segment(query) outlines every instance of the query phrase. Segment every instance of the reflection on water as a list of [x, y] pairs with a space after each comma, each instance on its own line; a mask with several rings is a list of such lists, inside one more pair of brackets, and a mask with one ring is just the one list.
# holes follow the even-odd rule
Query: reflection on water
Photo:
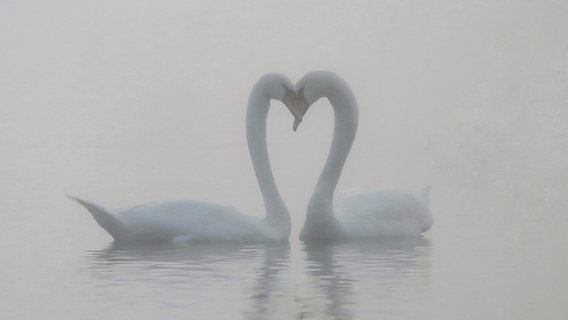
[[228, 244], [197, 244], [184, 246], [112, 245], [104, 249], [89, 252], [87, 263], [91, 284], [99, 290], [99, 301], [106, 301], [110, 298], [121, 303], [142, 303], [142, 308], [167, 308], [172, 316], [190, 309], [193, 316], [215, 314], [220, 318], [234, 318], [235, 314], [241, 314], [248, 319], [310, 319], [354, 319], [366, 316], [394, 313], [403, 315], [406, 310], [396, 309], [397, 302], [412, 300], [424, 293], [428, 286], [430, 273], [430, 240], [420, 239], [377, 243], [373, 242], [326, 243], [294, 244], [302, 250], [293, 253], [289, 244], [232, 245]]
[[246, 319], [269, 319], [282, 317], [283, 312], [280, 312], [280, 301], [290, 299], [285, 295], [291, 290], [287, 290], [287, 286], [283, 274], [290, 270], [290, 248], [288, 244], [285, 245], [266, 245], [264, 252], [264, 262], [262, 266], [256, 270], [255, 280], [249, 302], [250, 306], [244, 313]]
[[[398, 300], [408, 299], [411, 291], [415, 292], [424, 289], [427, 285], [430, 274], [430, 241], [420, 239], [380, 242], [368, 241], [337, 243], [311, 243], [303, 245], [306, 257], [309, 280], [318, 292], [318, 296], [324, 303], [323, 313], [331, 319], [354, 319], [364, 315], [371, 315], [375, 316], [386, 311], [381, 307], [395, 305]], [[361, 311], [361, 305], [366, 307]]]
[[101, 250], [96, 250], [90, 251], [92, 265], [95, 269], [100, 267], [111, 266], [137, 265], [144, 267], [150, 264], [165, 267], [173, 265], [193, 265], [193, 266], [231, 257], [238, 258], [238, 253], [255, 247], [242, 246], [229, 244], [194, 244], [188, 246], [161, 244], [152, 245], [144, 244], [130, 244], [112, 243], [108, 247]]
[[137, 302], [143, 301], [156, 307], [176, 308], [180, 311], [191, 310], [193, 317], [202, 312], [204, 318], [214, 313], [220, 318], [230, 318], [242, 313], [247, 314], [247, 318], [265, 318], [270, 309], [271, 294], [278, 290], [278, 273], [289, 268], [289, 257], [290, 247], [288, 243], [280, 244], [241, 245], [214, 243], [210, 244], [172, 245], [149, 246], [145, 245], [124, 245], [114, 244], [102, 250], [90, 252], [88, 269], [98, 286], [106, 287], [101, 298], [106, 299], [108, 294], [127, 293], [118, 297], [124, 300], [131, 300], [134, 296]]

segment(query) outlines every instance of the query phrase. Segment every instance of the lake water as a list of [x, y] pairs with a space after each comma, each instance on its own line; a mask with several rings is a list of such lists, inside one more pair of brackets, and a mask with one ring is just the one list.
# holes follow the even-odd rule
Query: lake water
[[[74, 166], [63, 158], [50, 165], [51, 170], [42, 170], [49, 158], [37, 150], [16, 152], [13, 148], [8, 150], [9, 179], [2, 190], [3, 216], [0, 235], [3, 258], [0, 267], [3, 287], [1, 300], [4, 317], [11, 319], [58, 318], [100, 319], [109, 317], [123, 319], [189, 318], [244, 319], [452, 319], [500, 318], [529, 319], [542, 316], [548, 319], [560, 319], [568, 312], [564, 299], [568, 290], [568, 279], [563, 275], [568, 265], [565, 202], [552, 201], [543, 194], [525, 193], [514, 185], [467, 184], [451, 185], [433, 182], [432, 196], [435, 224], [423, 239], [307, 244], [297, 241], [297, 234], [304, 217], [300, 210], [294, 211], [295, 229], [289, 243], [249, 245], [211, 244], [167, 246], [123, 246], [112, 244], [111, 239], [94, 221], [83, 208], [65, 198], [63, 194], [74, 186], [74, 176], [89, 176], [91, 168], [82, 167], [82, 173], [65, 170]], [[252, 196], [250, 202], [261, 202]]]
[[[116, 1], [87, 4], [56, 1], [47, 3], [3, 2], [0, 6], [0, 42], [0, 240], [0, 313], [4, 319], [543, 319], [564, 319], [568, 313], [568, 250], [568, 41], [568, 5], [554, 1], [456, 2], [439, 0], [427, 3], [359, 1], [349, 5], [341, 1], [285, 2]], [[402, 185], [416, 190], [430, 184], [434, 225], [422, 239], [387, 241], [305, 244], [298, 240], [307, 204], [331, 140], [333, 113], [325, 100], [312, 105], [297, 133], [292, 133], [292, 116], [276, 102], [268, 118], [269, 151], [279, 188], [292, 213], [293, 229], [289, 243], [250, 245], [211, 244], [164, 246], [118, 246], [84, 209], [64, 196], [71, 193], [113, 209], [163, 199], [198, 199], [233, 205], [248, 213], [263, 217], [263, 207], [248, 155], [244, 129], [245, 106], [252, 85], [264, 72], [283, 72], [295, 82], [306, 72], [317, 69], [335, 70], [353, 87], [360, 106], [360, 130], [338, 187]]]

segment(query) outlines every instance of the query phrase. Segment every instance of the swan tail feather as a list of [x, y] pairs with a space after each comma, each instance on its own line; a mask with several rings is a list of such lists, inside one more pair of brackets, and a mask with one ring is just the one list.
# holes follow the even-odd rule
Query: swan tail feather
[[73, 196], [67, 195], [67, 197], [77, 202], [86, 208], [91, 214], [98, 224], [110, 234], [115, 240], [119, 240], [125, 236], [128, 232], [128, 228], [123, 222], [113, 215], [106, 209], [98, 205], [79, 198]]

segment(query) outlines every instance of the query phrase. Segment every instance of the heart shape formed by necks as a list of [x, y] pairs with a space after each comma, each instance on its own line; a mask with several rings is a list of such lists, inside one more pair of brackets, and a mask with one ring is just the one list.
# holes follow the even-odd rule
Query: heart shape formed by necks
[[[352, 90], [344, 80], [333, 72], [325, 71], [316, 71], [306, 74], [296, 85], [296, 96], [294, 102], [295, 112], [302, 118], [312, 104], [321, 98], [326, 97], [334, 108], [335, 122], [332, 144], [325, 164], [308, 205], [305, 223], [300, 234], [300, 239], [306, 241], [321, 240], [367, 238], [418, 237], [431, 227], [433, 220], [429, 207], [428, 194], [429, 188], [417, 193], [399, 187], [377, 188], [356, 188], [347, 190], [335, 195], [335, 190], [357, 132], [359, 115], [358, 105]], [[294, 132], [301, 122], [296, 119], [293, 126]]]

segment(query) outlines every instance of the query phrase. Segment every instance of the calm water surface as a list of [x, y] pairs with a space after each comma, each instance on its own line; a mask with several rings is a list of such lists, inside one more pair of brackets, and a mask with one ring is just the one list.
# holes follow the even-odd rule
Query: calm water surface
[[[550, 319], [561, 319], [567, 310], [563, 301], [568, 285], [564, 272], [568, 266], [566, 226], [567, 222], [561, 208], [530, 198], [511, 195], [511, 190], [493, 186], [492, 190], [484, 191], [475, 186], [458, 190], [447, 185], [439, 185], [433, 190], [432, 205], [435, 210], [435, 225], [422, 239], [305, 244], [297, 240], [297, 229], [288, 243], [251, 245], [207, 244], [149, 246], [112, 244], [110, 238], [81, 207], [65, 199], [59, 189], [68, 188], [50, 180], [39, 179], [36, 184], [26, 186], [36, 197], [26, 202], [26, 197], [2, 198], [13, 205], [3, 213], [8, 217], [1, 226], [3, 262], [0, 266], [3, 286], [1, 303], [4, 315], [10, 319], [63, 318], [99, 319], [104, 318], [134, 319], [179, 318], [203, 319], [215, 315], [215, 319], [427, 319], [530, 318], [543, 315]], [[19, 153], [25, 157], [41, 155], [35, 152]]]

